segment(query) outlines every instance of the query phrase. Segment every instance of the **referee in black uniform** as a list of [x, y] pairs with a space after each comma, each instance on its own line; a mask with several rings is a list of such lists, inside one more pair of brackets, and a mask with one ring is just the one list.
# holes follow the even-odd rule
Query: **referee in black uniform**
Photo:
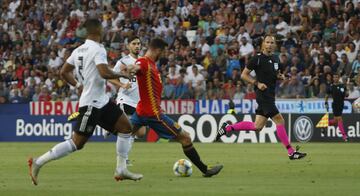
[[[257, 131], [261, 131], [270, 117], [275, 122], [277, 130], [277, 135], [287, 150], [290, 159], [300, 159], [306, 156], [306, 153], [299, 152], [290, 145], [284, 124], [285, 124], [284, 118], [279, 112], [275, 104], [275, 93], [276, 81], [279, 79], [283, 80], [285, 77], [281, 72], [279, 58], [273, 54], [276, 48], [275, 37], [267, 34], [264, 39], [262, 45], [262, 52], [254, 56], [249, 62], [242, 72], [241, 77], [245, 81], [254, 85], [256, 94], [256, 100], [258, 104], [258, 107], [256, 111], [256, 118], [255, 123], [246, 121], [244, 121], [231, 125], [223, 124], [222, 128], [218, 132], [218, 138], [225, 134], [226, 131], [247, 131], [252, 130]], [[254, 70], [256, 74], [256, 79], [249, 74]]]
[[338, 73], [334, 73], [333, 76], [333, 82], [329, 87], [327, 90], [327, 94], [325, 97], [325, 106], [328, 111], [329, 109], [328, 101], [329, 95], [332, 96], [333, 100], [332, 104], [332, 108], [334, 116], [334, 119], [329, 120], [329, 124], [330, 126], [335, 125], [337, 124], [342, 134], [342, 139], [343, 137], [344, 141], [348, 141], [348, 137], [347, 136], [344, 128], [342, 116], [342, 112], [344, 107], [344, 100], [347, 95], [348, 97], [348, 93], [345, 85], [341, 83], [340, 82], [340, 77]]

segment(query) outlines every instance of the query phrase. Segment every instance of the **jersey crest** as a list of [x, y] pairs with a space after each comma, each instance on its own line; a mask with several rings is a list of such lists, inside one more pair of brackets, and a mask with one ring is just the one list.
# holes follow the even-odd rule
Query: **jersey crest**
[[274, 63], [274, 65], [273, 65], [275, 70], [278, 70], [279, 68], [279, 67], [278, 63]]

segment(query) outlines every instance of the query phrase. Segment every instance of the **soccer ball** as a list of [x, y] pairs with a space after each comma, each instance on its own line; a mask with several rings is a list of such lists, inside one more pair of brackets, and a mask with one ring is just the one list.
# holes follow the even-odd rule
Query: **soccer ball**
[[173, 171], [176, 176], [184, 177], [188, 177], [192, 175], [192, 163], [189, 161], [185, 159], [181, 159], [177, 161], [176, 161], [173, 167]]

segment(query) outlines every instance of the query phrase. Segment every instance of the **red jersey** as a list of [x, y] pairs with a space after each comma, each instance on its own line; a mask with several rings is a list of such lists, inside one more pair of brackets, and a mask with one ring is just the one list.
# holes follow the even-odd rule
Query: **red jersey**
[[140, 99], [139, 103], [137, 104], [136, 111], [139, 116], [157, 116], [161, 114], [161, 106], [160, 108], [162, 89], [163, 89], [162, 84], [160, 73], [157, 68], [155, 62], [149, 58], [145, 56], [138, 59], [135, 63], [140, 66], [140, 70], [136, 74], [138, 84]]

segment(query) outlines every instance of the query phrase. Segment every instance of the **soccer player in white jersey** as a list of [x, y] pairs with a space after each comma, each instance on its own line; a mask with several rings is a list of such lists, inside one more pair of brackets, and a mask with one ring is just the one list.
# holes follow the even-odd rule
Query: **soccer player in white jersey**
[[[139, 101], [139, 95], [138, 84], [135, 77], [131, 79], [122, 78], [110, 80], [109, 81], [118, 88], [118, 94], [116, 100], [119, 107], [129, 116], [130, 116], [136, 111], [136, 107]], [[132, 147], [132, 144], [134, 140], [134, 136], [130, 134], [118, 134], [117, 137], [116, 147], [117, 157], [117, 171], [125, 170], [128, 164], [128, 155]], [[127, 47], [128, 47], [130, 53], [118, 60], [112, 71], [120, 72], [126, 69], [127, 66], [134, 64], [137, 59], [141, 49], [141, 42], [139, 37], [135, 36], [131, 36], [127, 39], [128, 43]], [[139, 131], [135, 132], [136, 136], [140, 137], [144, 136], [146, 130], [143, 126]]]
[[[105, 93], [105, 85], [106, 79], [114, 79], [127, 76], [113, 71], [108, 67], [107, 54], [104, 46], [100, 43], [103, 32], [102, 26], [100, 21], [96, 19], [90, 19], [85, 22], [85, 26], [87, 31], [87, 38], [84, 44], [74, 50], [61, 69], [61, 74], [65, 81], [71, 85], [82, 90], [79, 102], [79, 113], [72, 138], [56, 145], [50, 150], [44, 154], [36, 158], [30, 158], [28, 161], [31, 179], [34, 185], [38, 185], [38, 175], [41, 167], [51, 161], [59, 159], [75, 151], [83, 148], [85, 144], [92, 135], [97, 124], [103, 128], [115, 134], [121, 133], [126, 134], [131, 133], [131, 125], [127, 117], [123, 112], [115, 103], [111, 102], [109, 98]], [[115, 172], [115, 178], [136, 180], [140, 180], [143, 176], [140, 174], [133, 174], [126, 170]], [[76, 82], [73, 72], [74, 68], [83, 79], [82, 83]]]

